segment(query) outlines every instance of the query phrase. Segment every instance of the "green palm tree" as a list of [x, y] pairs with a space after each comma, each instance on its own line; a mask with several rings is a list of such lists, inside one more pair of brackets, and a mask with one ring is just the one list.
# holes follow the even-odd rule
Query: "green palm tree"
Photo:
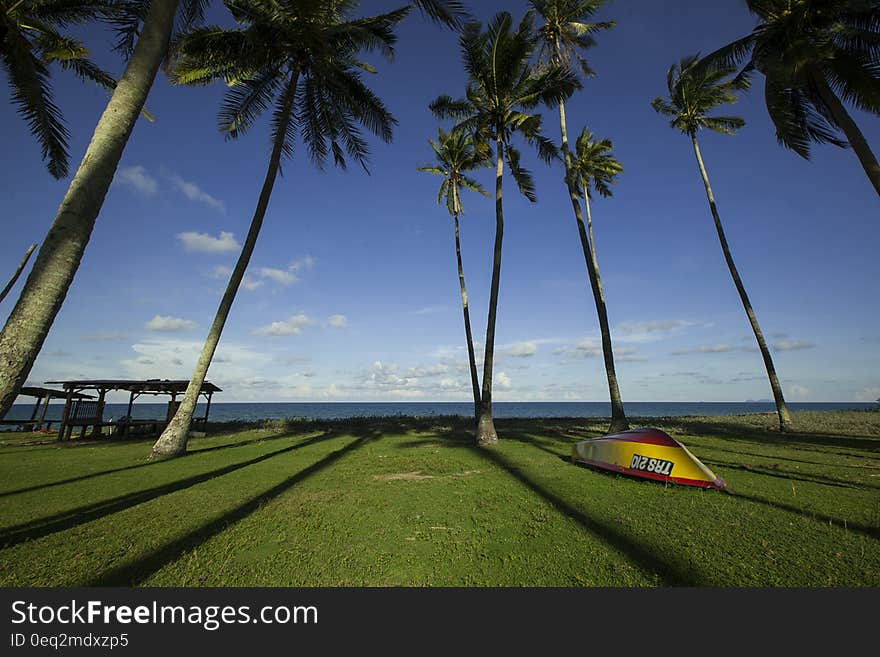
[[[595, 44], [594, 34], [613, 26], [614, 22], [589, 22], [606, 0], [530, 0], [530, 14], [538, 15], [543, 22], [538, 31], [540, 42], [540, 60], [547, 65], [570, 65], [576, 62], [581, 73], [588, 78], [594, 74], [582, 53]], [[561, 135], [561, 144], [565, 169], [565, 181], [570, 197], [596, 308], [600, 331], [611, 409], [611, 420], [609, 432], [625, 431], [629, 428], [619, 389], [615, 366], [612, 341], [606, 305], [598, 271], [595, 266], [595, 251], [591, 236], [585, 228], [572, 156], [568, 142], [565, 104], [562, 100], [558, 105]]]
[[880, 194], [880, 165], [859, 128], [846, 109], [844, 102], [866, 112], [880, 115], [880, 3], [875, 0], [746, 0], [746, 6], [761, 21], [750, 34], [710, 54], [706, 59], [710, 66], [733, 66], [746, 62], [746, 69], [755, 69], [765, 76], [765, 101], [769, 115], [775, 125], [779, 142], [808, 160], [811, 143], [829, 143], [841, 147], [851, 145], [875, 190]]
[[597, 288], [601, 303], [604, 305], [604, 293], [596, 253], [592, 224], [591, 202], [593, 190], [605, 199], [613, 195], [611, 185], [616, 184], [616, 177], [623, 172], [623, 167], [614, 157], [612, 152], [613, 146], [611, 141], [607, 139], [599, 141], [594, 140], [593, 134], [584, 128], [576, 141], [572, 170], [577, 179], [578, 188], [583, 196], [587, 219], [587, 229], [592, 267], [596, 274]]
[[464, 66], [470, 78], [464, 99], [454, 100], [448, 96], [440, 96], [431, 105], [432, 112], [440, 119], [449, 118], [459, 121], [454, 129], [472, 134], [478, 150], [488, 156], [490, 143], [494, 142], [496, 162], [496, 227], [479, 416], [477, 427], [477, 443], [490, 446], [498, 441], [492, 414], [492, 390], [495, 334], [501, 265], [504, 222], [503, 217], [502, 184], [505, 161], [521, 193], [532, 202], [536, 200], [533, 180], [530, 174], [521, 164], [521, 154], [511, 141], [516, 133], [537, 149], [539, 156], [547, 162], [558, 156], [557, 150], [550, 140], [541, 135], [542, 116], [528, 112], [541, 104], [555, 104], [570, 96], [580, 85], [575, 75], [565, 66], [534, 67], [529, 61], [535, 52], [532, 19], [527, 15], [515, 29], [510, 13], [502, 12], [495, 16], [485, 33], [479, 23], [466, 24], [459, 39]]
[[55, 103], [50, 83], [50, 66], [54, 63], [85, 81], [91, 81], [105, 88], [113, 89], [117, 81], [87, 58], [89, 51], [81, 41], [60, 31], [68, 26], [105, 18], [110, 8], [108, 0], [0, 0], [0, 62], [7, 74], [12, 98], [18, 112], [27, 122], [31, 132], [41, 145], [43, 160], [47, 160], [47, 168], [54, 178], [65, 178], [69, 172], [68, 133], [59, 107]]
[[439, 165], [418, 167], [418, 170], [443, 177], [437, 199], [438, 203], [444, 202], [449, 213], [454, 219], [456, 253], [462, 305], [471, 379], [475, 408], [475, 420], [479, 418], [480, 404], [480, 385], [477, 371], [466, 289], [462, 261], [459, 230], [459, 218], [463, 211], [459, 193], [462, 187], [490, 198], [490, 194], [480, 185], [480, 183], [466, 174], [480, 168], [491, 167], [491, 160], [477, 149], [472, 136], [462, 131], [447, 133], [439, 129], [437, 142], [428, 140], [435, 153]]
[[343, 169], [349, 157], [367, 169], [368, 146], [360, 131], [361, 125], [386, 142], [390, 141], [395, 120], [381, 100], [362, 82], [361, 71], [374, 69], [358, 59], [360, 53], [378, 50], [391, 59], [396, 38], [393, 30], [410, 11], [410, 5], [385, 14], [363, 18], [351, 18], [358, 2], [347, 0], [302, 0], [283, 4], [272, 0], [228, 0], [224, 3], [241, 27], [231, 30], [213, 26], [191, 31], [175, 44], [172, 76], [178, 84], [203, 85], [221, 79], [230, 85], [218, 115], [219, 127], [228, 138], [238, 138], [250, 129], [260, 115], [272, 107], [272, 149], [264, 182], [244, 246], [232, 273], [179, 409], [152, 449], [152, 458], [174, 456], [185, 453], [189, 428], [200, 391], [258, 237], [283, 156], [292, 156], [297, 139], [303, 140], [313, 161], [321, 167], [329, 155]]
[[[125, 147], [161, 64], [165, 60], [175, 23], [183, 30], [200, 21], [207, 0], [114, 0], [111, 19], [119, 35], [117, 49], [129, 56], [125, 70], [96, 127], [84, 157], [67, 191], [52, 225], [44, 240], [19, 298], [0, 335], [0, 418], [8, 412], [27, 378], [74, 278]], [[460, 2], [453, 0], [415, 0], [413, 4], [434, 20], [452, 26], [458, 26], [466, 14]], [[72, 0], [50, 0], [59, 6], [72, 4]], [[276, 0], [265, 0], [264, 6], [277, 4]], [[292, 5], [299, 4], [294, 0], [285, 0]]]
[[769, 350], [743, 283], [734, 262], [717, 209], [715, 200], [697, 138], [697, 133], [704, 128], [723, 134], [732, 135], [746, 123], [740, 118], [733, 116], [709, 116], [709, 112], [721, 105], [737, 102], [736, 91], [746, 89], [749, 84], [747, 76], [742, 74], [728, 80], [736, 71], [736, 67], [726, 66], [711, 68], [699, 62], [699, 56], [690, 56], [670, 68], [667, 76], [668, 98], [656, 98], [651, 105], [660, 114], [671, 117], [670, 125], [690, 137], [705, 188], [723, 254], [753, 331], [764, 362], [777, 408], [780, 430], [784, 431], [792, 428], [792, 422]]

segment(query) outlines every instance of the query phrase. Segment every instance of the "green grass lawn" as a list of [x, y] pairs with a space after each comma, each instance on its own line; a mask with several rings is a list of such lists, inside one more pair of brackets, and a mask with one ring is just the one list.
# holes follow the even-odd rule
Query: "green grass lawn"
[[733, 494], [642, 481], [571, 465], [567, 460], [573, 441], [602, 434], [602, 423], [589, 420], [498, 420], [501, 443], [489, 451], [472, 447], [467, 423], [456, 419], [386, 419], [314, 424], [298, 423], [215, 429], [209, 437], [193, 439], [188, 457], [149, 464], [149, 441], [61, 443], [37, 434], [4, 434], [0, 440], [0, 586], [144, 585], [149, 586], [426, 586], [659, 586], [880, 586], [880, 412], [796, 413], [800, 433], [783, 436], [773, 430], [771, 415], [716, 418], [671, 418], [642, 420], [677, 437], [729, 484]]

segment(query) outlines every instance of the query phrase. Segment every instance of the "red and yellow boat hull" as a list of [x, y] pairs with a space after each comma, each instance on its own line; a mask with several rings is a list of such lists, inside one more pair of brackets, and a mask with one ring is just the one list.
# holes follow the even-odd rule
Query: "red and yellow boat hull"
[[723, 489], [727, 484], [701, 462], [681, 443], [662, 431], [651, 428], [643, 428], [582, 441], [575, 444], [572, 453], [572, 461], [632, 476], [660, 481], [705, 488]]

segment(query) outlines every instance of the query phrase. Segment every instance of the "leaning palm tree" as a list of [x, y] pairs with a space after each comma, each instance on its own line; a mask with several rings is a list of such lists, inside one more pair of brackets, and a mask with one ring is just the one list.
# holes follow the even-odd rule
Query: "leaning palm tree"
[[59, 31], [73, 24], [80, 24], [107, 17], [110, 9], [110, 0], [0, 0], [0, 64], [7, 74], [12, 98], [18, 112], [27, 122], [30, 131], [40, 143], [43, 158], [51, 175], [56, 178], [67, 177], [69, 168], [68, 133], [59, 107], [55, 104], [50, 83], [50, 65], [57, 63], [61, 69], [71, 72], [85, 81], [91, 81], [110, 90], [115, 86], [115, 80], [87, 58], [89, 51], [79, 39]]
[[[28, 375], [74, 278], [124, 149], [138, 116], [142, 113], [145, 101], [159, 67], [165, 57], [179, 3], [194, 10], [185, 13], [197, 17], [203, 0], [152, 0], [147, 7], [143, 0], [128, 0], [144, 10], [142, 22], [136, 12], [132, 14], [139, 36], [132, 36], [132, 49], [124, 72], [99, 120], [81, 163], [66, 193], [53, 223], [43, 241], [31, 271], [15, 306], [0, 334], [0, 418], [9, 411]], [[73, 3], [59, 0], [54, 5], [65, 6]], [[120, 2], [120, 16], [127, 16]]]
[[875, 190], [880, 194], [880, 165], [861, 131], [845, 107], [845, 102], [863, 111], [880, 115], [880, 3], [876, 0], [745, 0], [749, 9], [761, 21], [751, 33], [707, 56], [708, 65], [732, 66], [746, 62], [746, 68], [755, 69], [765, 76], [765, 101], [769, 115], [775, 125], [779, 142], [808, 160], [812, 142], [852, 147]]
[[152, 449], [152, 458], [174, 456], [185, 453], [190, 425], [197, 400], [232, 305], [253, 252], [264, 219], [283, 156], [292, 156], [297, 138], [304, 142], [313, 161], [320, 167], [331, 154], [336, 165], [345, 168], [347, 156], [366, 168], [369, 150], [360, 130], [361, 125], [386, 142], [390, 141], [395, 120], [380, 99], [363, 83], [361, 70], [374, 70], [358, 59], [361, 53], [378, 50], [391, 59], [396, 38], [394, 29], [410, 10], [409, 5], [386, 14], [356, 19], [351, 16], [358, 4], [350, 0], [301, 0], [295, 3], [277, 3], [264, 0], [225, 0], [225, 4], [240, 27], [234, 30], [211, 26], [188, 33], [175, 45], [172, 75], [177, 84], [203, 85], [222, 79], [230, 85], [218, 115], [219, 127], [231, 139], [241, 137], [272, 105], [272, 149], [264, 181], [249, 231], [205, 342], [179, 409]]
[[612, 197], [611, 185], [616, 184], [616, 177], [623, 172], [623, 167], [614, 157], [612, 152], [613, 146], [611, 141], [607, 139], [596, 141], [591, 133], [585, 127], [575, 142], [575, 155], [572, 165], [572, 171], [576, 178], [576, 183], [583, 197], [587, 220], [587, 229], [592, 267], [595, 272], [598, 292], [601, 302], [604, 306], [604, 293], [596, 254], [595, 243], [592, 227], [592, 218], [591, 201], [594, 191], [604, 198]]
[[12, 289], [26, 265], [32, 253], [37, 247], [37, 243], [32, 243], [26, 250], [24, 255], [13, 275], [4, 288], [0, 292], [0, 304], [4, 300], [9, 291]]
[[658, 113], [671, 117], [670, 125], [690, 137], [707, 196], [724, 257], [753, 331], [764, 362], [776, 405], [780, 430], [784, 431], [792, 428], [792, 422], [775, 369], [774, 363], [741, 278], [735, 265], [718, 212], [715, 200], [697, 138], [697, 133], [704, 128], [723, 134], [732, 135], [746, 123], [740, 118], [732, 116], [709, 116], [709, 112], [721, 105], [736, 102], [736, 91], [746, 89], [749, 84], [747, 75], [741, 74], [728, 80], [736, 71], [736, 67], [724, 66], [713, 68], [699, 63], [699, 56], [689, 56], [670, 68], [667, 76], [668, 98], [656, 98], [651, 105]]
[[[614, 22], [589, 22], [606, 0], [531, 0], [529, 13], [539, 16], [543, 23], [539, 29], [540, 48], [539, 59], [546, 65], [569, 65], [575, 61], [583, 76], [590, 77], [594, 74], [582, 53], [594, 45], [594, 34], [613, 26]], [[598, 271], [595, 266], [595, 250], [591, 236], [585, 228], [572, 156], [568, 142], [565, 104], [563, 100], [558, 106], [561, 135], [561, 144], [565, 169], [565, 181], [573, 210], [597, 313], [600, 331], [611, 409], [610, 433], [627, 430], [629, 426], [620, 394], [614, 359], [612, 340], [607, 311]]]
[[473, 136], [461, 131], [448, 133], [439, 128], [437, 142], [428, 140], [436, 155], [437, 165], [419, 167], [417, 170], [444, 177], [437, 196], [438, 203], [445, 203], [447, 210], [454, 220], [456, 254], [471, 379], [475, 408], [475, 420], [479, 418], [480, 404], [480, 385], [477, 371], [466, 288], [463, 270], [460, 241], [459, 218], [463, 211], [459, 193], [462, 187], [490, 198], [490, 194], [478, 182], [466, 174], [480, 168], [491, 167], [491, 159], [475, 147]]
[[509, 167], [520, 192], [531, 201], [536, 201], [533, 181], [530, 174], [521, 164], [521, 152], [511, 143], [513, 135], [518, 134], [537, 149], [539, 156], [547, 162], [558, 155], [556, 147], [541, 132], [542, 119], [540, 115], [527, 112], [542, 104], [556, 104], [569, 96], [580, 86], [576, 76], [565, 66], [551, 66], [538, 69], [529, 63], [535, 49], [532, 19], [527, 15], [515, 29], [510, 13], [502, 12], [496, 15], [484, 33], [479, 23], [469, 23], [463, 29], [459, 42], [465, 68], [470, 78], [464, 99], [454, 100], [448, 96], [439, 96], [430, 106], [437, 119], [451, 118], [459, 121], [454, 129], [471, 133], [479, 151], [489, 154], [490, 142], [494, 142], [496, 162], [496, 228], [493, 255], [493, 266], [485, 347], [479, 418], [477, 424], [477, 443], [484, 446], [496, 443], [498, 439], [492, 415], [492, 391], [495, 335], [501, 264], [504, 223], [503, 217], [502, 184], [505, 161]]
[[[39, 251], [31, 272], [12, 312], [0, 334], [0, 417], [8, 412], [27, 378], [75, 276], [125, 147], [160, 66], [166, 57], [176, 18], [179, 29], [183, 29], [200, 22], [206, 0], [114, 0], [112, 17], [119, 35], [117, 49], [129, 56], [125, 70], [96, 127], [91, 141]], [[457, 27], [466, 14], [461, 3], [454, 0], [414, 0], [413, 4], [434, 21]], [[278, 4], [273, 0], [261, 0], [260, 6], [269, 7]], [[69, 5], [73, 0], [55, 0], [56, 5]], [[286, 4], [297, 5], [296, 0], [288, 0]]]

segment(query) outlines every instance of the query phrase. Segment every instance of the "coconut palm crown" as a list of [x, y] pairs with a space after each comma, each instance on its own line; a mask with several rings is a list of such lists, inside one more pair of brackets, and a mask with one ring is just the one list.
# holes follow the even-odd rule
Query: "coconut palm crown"
[[730, 78], [738, 70], [732, 65], [705, 66], [698, 55], [691, 55], [672, 65], [667, 74], [668, 98], [658, 97], [651, 104], [658, 113], [670, 117], [670, 126], [692, 137], [704, 128], [727, 135], [732, 135], [746, 124], [742, 118], [733, 116], [710, 116], [709, 112], [721, 105], [734, 103], [738, 100], [736, 92], [749, 88], [749, 79], [747, 73]]
[[711, 66], [730, 66], [745, 65], [745, 69], [755, 69], [765, 76], [765, 101], [769, 116], [775, 125], [779, 142], [805, 158], [809, 158], [812, 143], [830, 143], [839, 147], [852, 146], [876, 189], [880, 194], [880, 165], [843, 103], [880, 116], [880, 0], [746, 0], [747, 7], [760, 21], [750, 34], [723, 47], [707, 56]]
[[538, 57], [540, 61], [572, 66], [576, 63], [579, 70], [586, 77], [593, 77], [595, 73], [582, 53], [596, 45], [594, 34], [613, 27], [615, 21], [606, 21], [590, 22], [595, 14], [607, 0], [529, 0], [530, 7], [528, 12], [541, 18], [544, 23], [538, 28], [539, 46]]
[[112, 76], [101, 69], [88, 58], [89, 51], [80, 40], [62, 32], [67, 27], [106, 17], [111, 5], [110, 0], [0, 0], [0, 63], [7, 74], [12, 100], [18, 112], [27, 122], [30, 131], [40, 144], [43, 158], [51, 175], [56, 178], [66, 177], [69, 172], [68, 132], [60, 108], [55, 102], [50, 82], [50, 65], [54, 64], [84, 80], [112, 90], [116, 83]]
[[472, 136], [462, 131], [445, 132], [439, 128], [437, 141], [428, 140], [436, 156], [437, 164], [418, 167], [419, 171], [444, 177], [438, 192], [437, 202], [444, 203], [450, 215], [455, 216], [463, 213], [459, 189], [464, 188], [487, 197], [491, 196], [480, 183], [466, 173], [477, 169], [491, 167], [491, 161], [487, 153], [476, 148]]
[[225, 5], [241, 27], [234, 30], [211, 26], [191, 31], [173, 45], [173, 79], [179, 84], [200, 85], [223, 79], [229, 87], [218, 115], [218, 126], [227, 138], [235, 139], [246, 133], [273, 103], [272, 141], [281, 140], [284, 155], [292, 156], [298, 137], [307, 147], [311, 159], [321, 167], [331, 153], [335, 163], [345, 168], [347, 155], [366, 168], [369, 149], [359, 125], [388, 143], [396, 122], [382, 101], [364, 84], [361, 72], [375, 72], [372, 66], [358, 59], [360, 53], [377, 50], [391, 60], [396, 37], [392, 29], [409, 13], [409, 6], [378, 16], [352, 20], [348, 17], [358, 3], [350, 0], [309, 0], [281, 3], [270, 0], [225, 0]]
[[465, 98], [456, 100], [447, 95], [440, 96], [429, 106], [438, 119], [457, 119], [455, 130], [471, 133], [479, 149], [485, 152], [491, 142], [502, 143], [502, 154], [520, 190], [529, 200], [536, 201], [534, 185], [530, 172], [521, 165], [521, 153], [511, 142], [513, 135], [517, 134], [534, 147], [542, 160], [549, 162], [558, 156], [558, 150], [551, 140], [541, 134], [542, 116], [528, 112], [542, 104], [554, 106], [580, 88], [580, 83], [568, 67], [556, 65], [538, 69], [529, 62], [536, 49], [533, 21], [527, 14], [515, 29], [509, 12], [501, 12], [495, 16], [484, 32], [480, 23], [472, 22], [465, 25], [459, 38], [465, 68], [470, 78]]
[[589, 198], [593, 198], [591, 191], [595, 190], [600, 196], [607, 198], [612, 196], [611, 185], [616, 184], [616, 177], [623, 172], [623, 167], [615, 158], [613, 154], [613, 145], [610, 139], [595, 140], [594, 135], [585, 127], [576, 140], [574, 163], [574, 170], [580, 190]]

